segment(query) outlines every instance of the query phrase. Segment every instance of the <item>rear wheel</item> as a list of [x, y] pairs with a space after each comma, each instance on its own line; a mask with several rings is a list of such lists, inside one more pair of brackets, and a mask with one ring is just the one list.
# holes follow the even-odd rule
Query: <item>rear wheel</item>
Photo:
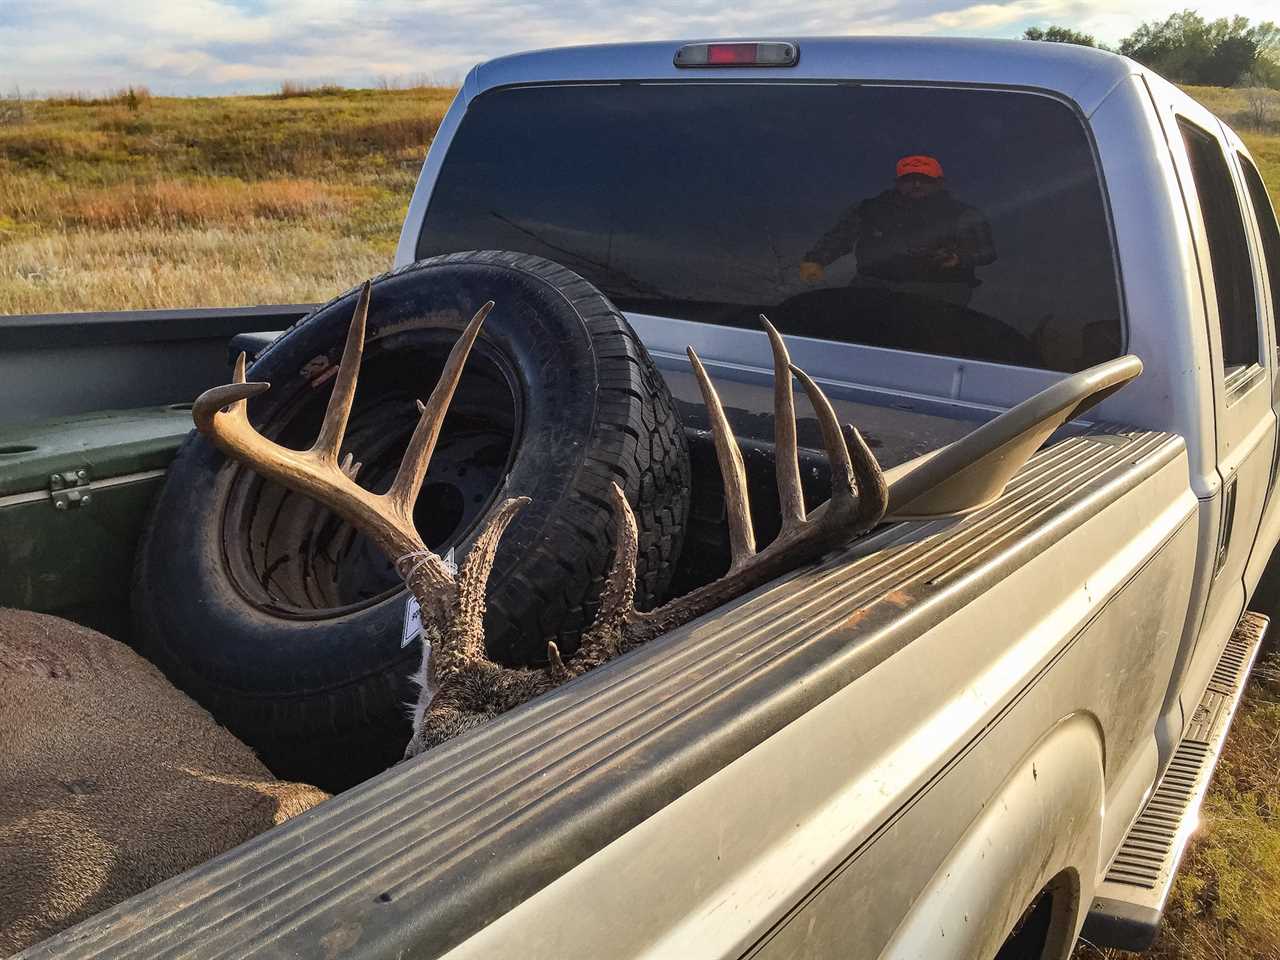
[[[663, 596], [677, 559], [689, 498], [688, 452], [670, 395], [632, 330], [608, 300], [579, 276], [551, 262], [525, 255], [487, 252], [444, 256], [416, 264], [374, 280], [365, 356], [344, 449], [364, 463], [359, 482], [375, 492], [388, 486], [417, 418], [414, 400], [428, 394], [462, 326], [486, 299], [496, 302], [465, 369], [414, 515], [424, 541], [439, 552], [453, 546], [461, 560], [486, 513], [499, 499], [526, 494], [532, 501], [507, 529], [491, 576], [485, 638], [492, 657], [514, 665], [540, 662], [550, 639], [571, 651], [593, 616], [614, 540], [607, 488], [616, 480], [634, 507], [642, 534], [638, 594], [642, 606]], [[133, 599], [136, 642], [178, 683], [260, 753], [276, 774], [340, 790], [397, 760], [409, 733], [403, 704], [417, 696], [408, 683], [421, 650], [400, 646], [405, 591], [388, 558], [326, 508], [222, 457], [203, 437], [192, 435], [174, 461], [140, 548]], [[249, 378], [272, 382], [272, 389], [249, 405], [257, 429], [287, 446], [307, 447], [316, 436], [355, 299], [354, 290], [301, 321], [254, 362]]]

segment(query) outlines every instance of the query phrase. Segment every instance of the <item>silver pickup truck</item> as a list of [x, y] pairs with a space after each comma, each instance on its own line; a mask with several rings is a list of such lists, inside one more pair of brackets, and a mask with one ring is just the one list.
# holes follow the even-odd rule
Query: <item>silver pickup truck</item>
[[[1280, 232], [1256, 166], [1234, 132], [1170, 84], [1120, 56], [1063, 45], [959, 40], [807, 39], [780, 41], [628, 44], [535, 52], [493, 60], [471, 71], [432, 144], [402, 231], [397, 266], [458, 250], [506, 250], [553, 259], [591, 281], [625, 313], [677, 402], [694, 462], [691, 523], [719, 529], [717, 478], [704, 468], [708, 416], [683, 350], [693, 344], [716, 381], [754, 476], [771, 451], [770, 345], [754, 317], [764, 311], [845, 420], [858, 425], [899, 491], [940, 463], [953, 474], [961, 508], [928, 510], [903, 493], [880, 526], [847, 546], [426, 753], [356, 785], [290, 822], [32, 948], [28, 956], [719, 957], [1065, 958], [1082, 930], [1095, 943], [1137, 949], [1149, 944], [1267, 619], [1247, 610], [1280, 534], [1276, 489]], [[255, 353], [303, 308], [0, 318], [1, 603], [120, 623], [126, 589], [100, 561], [118, 543], [126, 560], [190, 414], [157, 409], [225, 381], [228, 340]], [[117, 476], [73, 474], [85, 437], [126, 421], [134, 431]], [[88, 531], [73, 550], [48, 518]], [[686, 539], [685, 553], [718, 550], [714, 537]]]

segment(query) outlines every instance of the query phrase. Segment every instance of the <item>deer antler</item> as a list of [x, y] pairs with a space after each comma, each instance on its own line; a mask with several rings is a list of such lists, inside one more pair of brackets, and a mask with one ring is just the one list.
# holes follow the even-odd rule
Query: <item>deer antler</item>
[[[195, 424], [230, 456], [245, 462], [277, 482], [320, 500], [369, 536], [393, 560], [422, 607], [428, 634], [417, 682], [423, 690], [413, 711], [414, 731], [404, 755], [409, 758], [606, 661], [621, 652], [688, 621], [814, 558], [880, 521], [888, 495], [878, 463], [855, 429], [842, 430], [824, 393], [805, 373], [792, 365], [781, 337], [762, 315], [774, 356], [776, 456], [783, 528], [777, 538], [761, 551], [756, 551], [741, 455], [717, 394], [694, 350], [688, 352], [709, 413], [724, 484], [733, 559], [726, 576], [646, 614], [633, 609], [638, 538], [634, 516], [620, 487], [613, 485], [616, 532], [615, 556], [601, 596], [601, 610], [570, 662], [564, 662], [555, 643], [549, 643], [547, 669], [510, 669], [486, 659], [483, 638], [485, 589], [498, 543], [512, 517], [529, 498], [509, 498], [492, 514], [455, 577], [439, 557], [427, 549], [413, 526], [412, 511], [445, 414], [470, 349], [493, 302], [478, 311], [451, 352], [441, 378], [425, 406], [391, 489], [375, 496], [354, 483], [359, 464], [338, 458], [355, 388], [370, 295], [367, 283], [359, 299], [320, 435], [310, 451], [297, 452], [264, 439], [248, 422], [247, 399], [268, 389], [268, 383], [245, 383], [244, 354], [237, 361], [233, 383], [204, 392], [192, 407]], [[794, 407], [790, 378], [799, 378], [816, 412], [832, 470], [832, 497], [806, 517], [800, 484]]]
[[[445, 623], [454, 619], [459, 581], [440, 557], [428, 550], [414, 526], [412, 515], [447, 409], [459, 381], [465, 361], [493, 302], [488, 302], [478, 310], [451, 351], [438, 382], [425, 405], [419, 402], [420, 417], [393, 482], [384, 494], [373, 494], [354, 482], [360, 466], [349, 452], [340, 462], [339, 455], [354, 397], [372, 288], [366, 282], [360, 294], [319, 435], [310, 450], [296, 451], [276, 444], [256, 431], [247, 417], [247, 399], [267, 391], [270, 384], [245, 381], [245, 356], [242, 352], [235, 363], [233, 383], [204, 391], [193, 405], [193, 419], [198, 430], [207, 435], [227, 455], [245, 463], [276, 482], [317, 499], [366, 534], [393, 560], [422, 606], [424, 618]], [[488, 553], [485, 563], [490, 565], [503, 529], [528, 498], [507, 499], [490, 519], [469, 559], [476, 561], [475, 553]]]
[[371, 493], [354, 482], [360, 466], [351, 455], [338, 459], [355, 391], [371, 294], [370, 284], [366, 283], [358, 300], [329, 403], [316, 441], [308, 451], [295, 451], [268, 440], [255, 430], [248, 419], [247, 399], [269, 390], [269, 383], [246, 383], [244, 353], [236, 361], [232, 383], [203, 392], [192, 407], [194, 424], [224, 452], [280, 484], [319, 500], [367, 535], [391, 558], [423, 610], [425, 641], [422, 667], [415, 678], [423, 690], [414, 711], [414, 735], [405, 754], [411, 756], [556, 685], [546, 671], [510, 669], [491, 662], [484, 655], [483, 628], [486, 586], [498, 544], [510, 520], [530, 499], [513, 497], [499, 506], [482, 529], [455, 576], [440, 557], [424, 546], [411, 518], [444, 418], [472, 346], [494, 302], [481, 306], [451, 351], [438, 382], [426, 404], [419, 403], [420, 417], [391, 487], [381, 495]]
[[[887, 507], [887, 486], [877, 460], [857, 430], [850, 426], [842, 428], [826, 395], [805, 372], [791, 363], [783, 338], [763, 314], [759, 317], [770, 340], [774, 363], [775, 466], [782, 520], [780, 534], [765, 548], [757, 552], [742, 456], [715, 388], [692, 346], [687, 350], [709, 417], [723, 484], [731, 552], [730, 570], [722, 577], [645, 614], [633, 609], [633, 592], [619, 589], [620, 584], [634, 584], [637, 556], [634, 515], [616, 483], [612, 495], [621, 533], [595, 625], [585, 634], [574, 664], [603, 662], [710, 611], [791, 570], [805, 564], [880, 522]], [[790, 380], [793, 374], [801, 382], [817, 417], [831, 469], [831, 498], [806, 516], [800, 479], [794, 401]], [[561, 666], [553, 655], [553, 667], [572, 675], [579, 671]]]
[[[572, 678], [816, 558], [879, 522], [887, 507], [887, 485], [874, 455], [854, 428], [842, 429], [825, 394], [811, 378], [792, 364], [782, 338], [764, 316], [760, 317], [771, 342], [775, 372], [775, 453], [782, 521], [781, 533], [765, 549], [756, 550], [742, 457], [717, 393], [693, 349], [687, 350], [709, 414], [723, 480], [731, 546], [731, 566], [725, 576], [645, 614], [633, 608], [638, 540], [635, 517], [620, 487], [612, 485], [616, 531], [615, 555], [602, 592], [600, 611], [570, 661], [563, 660], [555, 642], [548, 643], [548, 667], [542, 671], [512, 671], [486, 661], [481, 643], [466, 656], [453, 659], [464, 667], [437, 690], [426, 690], [415, 714], [415, 733], [405, 753], [408, 758]], [[802, 500], [791, 376], [799, 379], [815, 411], [832, 471], [832, 498], [807, 515]]]

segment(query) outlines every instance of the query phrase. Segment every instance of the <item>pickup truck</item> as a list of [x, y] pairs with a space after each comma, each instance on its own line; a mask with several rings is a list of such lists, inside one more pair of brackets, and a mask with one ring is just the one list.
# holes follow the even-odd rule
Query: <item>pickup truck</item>
[[[955, 450], [1049, 390], [1062, 413], [1026, 449], [989, 496], [944, 515], [894, 514], [867, 535], [466, 734], [356, 785], [292, 821], [34, 947], [25, 956], [678, 957], [1066, 957], [1081, 931], [1097, 945], [1149, 945], [1267, 619], [1248, 610], [1280, 534], [1276, 490], [1280, 233], [1254, 160], [1231, 129], [1172, 85], [1123, 57], [1067, 45], [940, 39], [801, 39], [780, 41], [639, 43], [541, 51], [496, 59], [469, 72], [429, 151], [402, 230], [396, 266], [460, 250], [509, 250], [553, 259], [597, 285], [626, 315], [674, 396], [691, 444], [694, 515], [716, 519], [718, 478], [700, 465], [708, 418], [683, 350], [693, 344], [717, 382], [753, 475], [767, 469], [772, 405], [768, 341], [754, 318], [764, 311], [843, 417], [861, 428], [892, 481]], [[0, 604], [58, 613], [127, 636], [128, 570], [147, 510], [190, 423], [190, 400], [228, 377], [228, 343], [256, 352], [308, 309], [295, 306], [0, 318]], [[969, 238], [950, 249], [893, 254], [933, 265], [917, 275], [875, 269], [883, 232], [872, 205], [901, 204], [896, 163], [925, 157], [933, 200], [945, 199]]]

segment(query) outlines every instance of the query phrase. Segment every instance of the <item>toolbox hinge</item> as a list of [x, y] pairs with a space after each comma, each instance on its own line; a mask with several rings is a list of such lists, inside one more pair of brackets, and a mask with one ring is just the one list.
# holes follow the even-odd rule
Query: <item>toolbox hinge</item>
[[81, 468], [51, 474], [49, 487], [51, 500], [55, 509], [62, 511], [75, 508], [87, 507], [91, 501], [91, 478], [87, 469]]

